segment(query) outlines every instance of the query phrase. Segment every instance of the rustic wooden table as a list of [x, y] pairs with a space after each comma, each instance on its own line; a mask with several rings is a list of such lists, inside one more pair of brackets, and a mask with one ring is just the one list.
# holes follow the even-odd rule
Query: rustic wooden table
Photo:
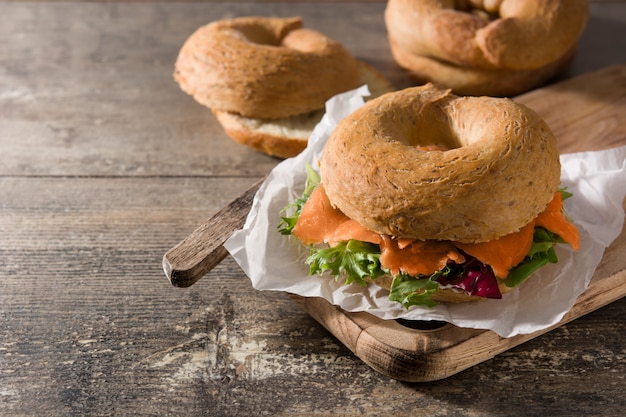
[[[374, 372], [283, 293], [256, 292], [230, 257], [195, 285], [184, 290], [171, 287], [160, 268], [163, 254], [218, 210], [270, 171], [279, 161], [242, 147], [227, 138], [208, 110], [183, 93], [172, 80], [173, 62], [184, 39], [201, 25], [218, 18], [245, 15], [301, 15], [307, 26], [323, 31], [342, 43], [355, 55], [377, 67], [399, 87], [411, 84], [390, 58], [382, 15], [385, 2], [271, 3], [212, 2], [208, 3], [0, 2], [0, 301], [0, 416], [304, 415], [527, 416], [622, 416], [625, 408], [626, 339], [625, 298], [447, 379], [429, 383], [402, 383]], [[577, 57], [566, 78], [626, 61], [626, 1], [604, 1], [591, 4], [591, 17]]]

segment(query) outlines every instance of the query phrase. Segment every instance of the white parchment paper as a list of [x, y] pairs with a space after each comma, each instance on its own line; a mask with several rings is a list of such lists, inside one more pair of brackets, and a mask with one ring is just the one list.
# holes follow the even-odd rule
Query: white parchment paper
[[316, 165], [326, 140], [338, 122], [364, 103], [363, 97], [370, 95], [367, 86], [336, 96], [327, 102], [325, 116], [316, 127], [305, 150], [296, 157], [282, 161], [270, 174], [257, 193], [244, 227], [234, 233], [224, 245], [250, 279], [255, 290], [283, 291], [307, 297], [321, 297], [349, 312], [364, 311], [384, 319], [437, 320], [449, 322], [460, 327], [489, 329], [504, 337], [535, 332], [557, 323], [574, 304], [578, 296], [586, 289], [606, 247], [621, 233], [624, 221], [623, 199], [626, 194], [626, 147], [603, 151], [566, 154], [561, 156], [562, 171], [561, 182], [575, 196], [565, 201], [565, 209], [581, 232], [581, 249], [576, 253], [566, 245], [559, 245], [557, 249], [558, 263], [548, 265], [536, 273], [526, 282], [503, 296], [501, 300], [487, 300], [475, 303], [441, 304], [432, 308], [414, 307], [407, 310], [399, 304], [388, 300], [388, 292], [374, 285], [367, 288], [357, 285], [346, 286], [327, 276], [310, 276], [304, 261], [309, 251], [293, 238], [280, 235], [278, 229], [282, 209], [302, 194], [306, 177], [304, 164]]

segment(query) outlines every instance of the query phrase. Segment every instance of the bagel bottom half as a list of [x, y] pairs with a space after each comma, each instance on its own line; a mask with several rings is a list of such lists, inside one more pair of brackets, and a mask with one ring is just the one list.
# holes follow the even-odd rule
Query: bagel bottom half
[[486, 69], [458, 66], [451, 63], [424, 56], [415, 55], [405, 51], [390, 37], [389, 42], [392, 55], [398, 65], [408, 71], [410, 76], [418, 83], [432, 82], [451, 89], [456, 94], [478, 96], [483, 95], [499, 97], [509, 97], [517, 95], [543, 85], [563, 72], [570, 64], [575, 54], [575, 49], [570, 51], [552, 63], [536, 69], [528, 70]]
[[[237, 142], [269, 155], [284, 158], [292, 157], [300, 153], [307, 145], [308, 139], [317, 123], [322, 119], [326, 109], [322, 108], [308, 113], [277, 119], [272, 119], [245, 117], [236, 113], [222, 110], [212, 109], [213, 113], [228, 136]], [[367, 84], [371, 94], [370, 98], [374, 98], [395, 89], [382, 74], [368, 64], [358, 61], [360, 85]]]

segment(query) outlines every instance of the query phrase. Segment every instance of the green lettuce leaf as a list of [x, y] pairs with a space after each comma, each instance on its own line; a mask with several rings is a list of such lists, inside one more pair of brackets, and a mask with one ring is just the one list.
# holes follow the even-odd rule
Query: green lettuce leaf
[[334, 246], [323, 248], [317, 248], [311, 247], [310, 256], [305, 260], [306, 264], [310, 266], [310, 275], [321, 274], [327, 271], [337, 280], [344, 276], [346, 285], [354, 282], [363, 286], [367, 286], [366, 278], [375, 279], [385, 274], [380, 265], [380, 247], [375, 244], [354, 240], [350, 240], [345, 242], [341, 242]]
[[398, 302], [408, 309], [409, 307], [414, 305], [418, 306], [433, 307], [439, 303], [430, 298], [439, 288], [439, 283], [435, 280], [437, 273], [428, 278], [421, 278], [415, 277], [405, 274], [401, 274], [394, 277], [391, 288], [389, 298], [392, 301]]
[[293, 208], [293, 213], [289, 216], [282, 216], [278, 226], [279, 232], [283, 235], [291, 235], [301, 212], [302, 208], [315, 188], [320, 184], [321, 179], [319, 173], [312, 168], [308, 163], [305, 166], [307, 177], [303, 194], [292, 203], [285, 207], [282, 211], [284, 214]]
[[514, 287], [522, 283], [536, 271], [549, 263], [557, 263], [558, 259], [553, 246], [558, 243], [563, 243], [563, 240], [557, 235], [548, 231], [540, 227], [536, 227], [534, 233], [531, 248], [528, 254], [522, 262], [510, 270], [508, 275], [504, 280], [505, 285], [509, 287]]
[[565, 188], [561, 188], [558, 190], [561, 194], [563, 202], [564, 201], [569, 198], [573, 196], [573, 193], [569, 192], [566, 187]]

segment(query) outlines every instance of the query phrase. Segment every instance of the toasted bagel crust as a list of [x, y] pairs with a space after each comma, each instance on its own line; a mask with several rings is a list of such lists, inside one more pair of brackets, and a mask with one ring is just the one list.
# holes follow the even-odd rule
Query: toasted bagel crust
[[296, 18], [240, 17], [242, 18], [220, 20], [201, 27], [188, 38], [180, 50], [175, 66], [174, 77], [184, 91], [209, 108], [233, 112], [247, 117], [264, 118], [280, 118], [307, 113], [324, 107], [324, 102], [334, 95], [357, 87], [359, 81], [357, 63], [341, 44], [314, 30], [302, 28], [302, 19]]
[[385, 21], [392, 54], [399, 66], [405, 69], [420, 83], [434, 82], [451, 89], [455, 94], [468, 95], [512, 96], [542, 85], [565, 70], [571, 61], [588, 20], [588, 0], [389, 0], [385, 12]]
[[588, 0], [502, 0], [498, 1], [410, 0], [389, 0], [385, 13], [388, 31], [402, 49], [412, 54], [443, 60], [456, 65], [490, 69], [528, 70], [543, 67], [559, 59], [575, 46], [586, 24], [588, 17]]
[[[322, 181], [331, 203], [347, 215], [372, 231], [403, 238], [447, 240], [470, 243], [487, 241], [517, 231], [544, 210], [558, 188], [560, 180], [560, 163], [556, 141], [548, 126], [534, 111], [509, 99], [485, 97], [459, 97], [446, 90], [429, 84], [386, 94], [371, 101], [341, 121], [325, 145], [320, 165]], [[416, 146], [441, 145], [450, 150], [442, 151], [424, 151]]]

